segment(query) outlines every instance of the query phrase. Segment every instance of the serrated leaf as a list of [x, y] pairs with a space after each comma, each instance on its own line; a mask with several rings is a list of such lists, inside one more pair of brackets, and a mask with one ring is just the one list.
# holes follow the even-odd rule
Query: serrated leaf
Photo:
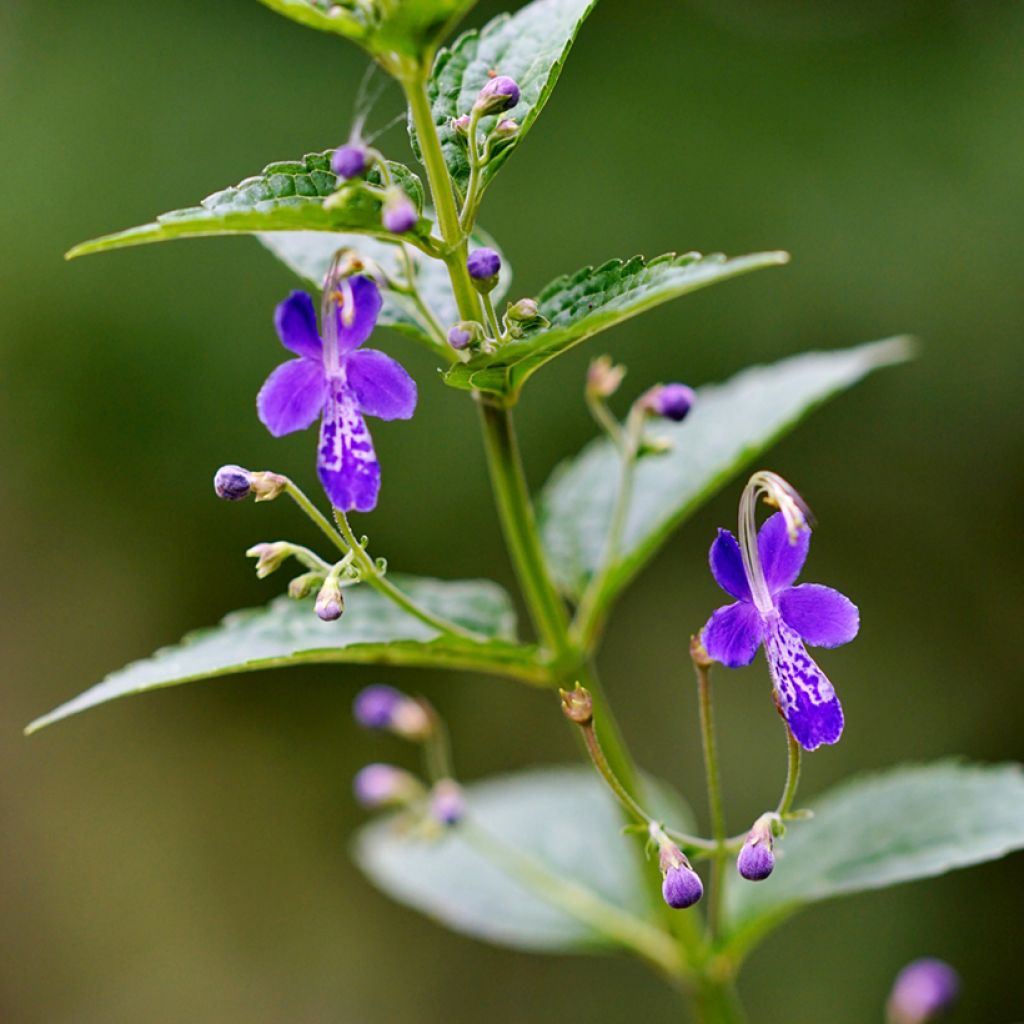
[[217, 626], [187, 635], [183, 641], [109, 675], [105, 680], [30, 724], [29, 732], [120, 697], [187, 682], [262, 669], [317, 663], [384, 664], [449, 667], [504, 675], [540, 683], [546, 675], [533, 658], [533, 649], [514, 643], [515, 613], [505, 590], [487, 580], [452, 581], [388, 575], [390, 579], [424, 609], [491, 639], [478, 643], [439, 633], [365, 585], [348, 592], [345, 614], [337, 622], [325, 623], [316, 616], [311, 600], [294, 601], [282, 596], [264, 607], [233, 612]]
[[[405, 280], [406, 268], [400, 250], [396, 245], [363, 235], [322, 232], [275, 232], [258, 235], [260, 242], [294, 272], [319, 289], [335, 253], [342, 248], [351, 248], [380, 264], [389, 276]], [[445, 264], [411, 247], [407, 251], [414, 264], [418, 291], [441, 329], [446, 330], [460, 318]], [[384, 301], [379, 322], [420, 340], [432, 343], [431, 335], [422, 313], [409, 296], [387, 289], [382, 292]], [[505, 295], [512, 280], [512, 272], [507, 260], [503, 256], [500, 280], [492, 294], [497, 302]], [[473, 233], [471, 244], [475, 247], [486, 246], [497, 250], [497, 245], [487, 233], [477, 228]]]
[[[679, 425], [659, 420], [648, 433], [669, 443], [669, 452], [641, 459], [636, 468], [633, 495], [619, 556], [604, 586], [602, 602], [609, 603], [651, 557], [669, 535], [691, 513], [813, 408], [878, 368], [903, 361], [909, 354], [908, 340], [897, 338], [838, 351], [806, 353], [769, 366], [748, 368], [724, 384], [700, 388], [691, 414]], [[558, 582], [568, 594], [578, 596], [601, 565], [620, 476], [619, 454], [610, 441], [601, 437], [587, 445], [580, 454], [559, 466], [544, 488], [538, 505], [543, 541]]]
[[595, 268], [591, 266], [552, 281], [537, 297], [541, 312], [550, 322], [550, 326], [506, 345], [493, 354], [479, 354], [467, 362], [455, 364], [444, 378], [453, 387], [494, 392], [514, 397], [530, 375], [547, 362], [590, 337], [662, 303], [716, 283], [759, 269], [781, 265], [788, 261], [787, 253], [767, 252], [729, 259], [720, 254], [704, 256], [695, 252], [679, 256], [668, 254], [649, 261], [639, 256], [626, 261], [612, 260]]
[[417, 60], [428, 55], [436, 44], [474, 4], [476, 0], [398, 0], [373, 6], [309, 0], [259, 0], [267, 7], [299, 23], [315, 29], [340, 35], [359, 44], [371, 54], [384, 60], [385, 65], [396, 67], [394, 56], [399, 55]]
[[[540, 952], [593, 951], [620, 945], [620, 939], [584, 913], [580, 916], [536, 893], [473, 841], [473, 833], [457, 827], [441, 836], [425, 837], [402, 827], [402, 818], [392, 818], [366, 826], [358, 835], [355, 848], [358, 863], [375, 884], [398, 901], [415, 908], [452, 929], [500, 945]], [[650, 887], [645, 882], [635, 839], [622, 834], [622, 813], [594, 771], [580, 767], [536, 769], [480, 782], [466, 788], [468, 819], [502, 842], [533, 859], [555, 878], [564, 879], [564, 888], [581, 887], [593, 903], [641, 920], [651, 917]]]
[[[451, 120], [469, 112], [479, 92], [494, 73], [512, 77], [520, 87], [521, 97], [516, 107], [500, 114], [519, 123], [519, 132], [493, 156], [482, 173], [482, 184], [486, 186], [532, 127], [551, 94], [582, 23], [593, 8], [597, 0], [535, 0], [511, 15], [501, 14], [480, 30], [470, 30], [438, 55], [428, 85], [428, 93], [449, 172], [463, 193], [470, 177], [466, 143], [451, 127]], [[488, 132], [498, 119], [497, 115], [481, 118], [481, 131]], [[416, 134], [412, 132], [413, 146], [417, 149]]]
[[998, 858], [1024, 847], [1024, 774], [1018, 764], [988, 766], [948, 761], [928, 765], [902, 767], [848, 781], [811, 803], [814, 818], [791, 824], [777, 846], [780, 853], [774, 873], [764, 883], [733, 882], [726, 894], [728, 942], [742, 946], [807, 903], [934, 876], [956, 869]]
[[[392, 238], [381, 226], [381, 203], [374, 197], [355, 189], [342, 191], [343, 203], [327, 206], [324, 201], [334, 194], [339, 181], [330, 168], [331, 151], [307, 155], [300, 161], [271, 163], [259, 174], [207, 197], [200, 205], [163, 214], [156, 221], [80, 244], [67, 253], [67, 259], [112, 249], [190, 237], [302, 230], [355, 232]], [[423, 188], [419, 178], [404, 165], [389, 162], [388, 166], [395, 183], [406, 192], [419, 211], [423, 206]], [[423, 217], [407, 236], [422, 240], [429, 235], [431, 223]], [[379, 176], [371, 175], [369, 180], [379, 182]]]

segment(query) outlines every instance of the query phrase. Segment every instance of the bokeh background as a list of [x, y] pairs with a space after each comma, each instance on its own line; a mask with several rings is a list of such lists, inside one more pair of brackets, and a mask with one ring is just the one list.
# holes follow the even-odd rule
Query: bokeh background
[[[271, 309], [293, 280], [251, 239], [188, 242], [62, 263], [71, 243], [185, 205], [276, 160], [342, 141], [365, 62], [354, 49], [284, 21], [250, 0], [52, 4], [5, 0], [0, 10], [0, 495], [2, 615], [0, 1018], [17, 1024], [435, 1022], [681, 1019], [674, 997], [633, 962], [517, 955], [450, 934], [374, 892], [349, 862], [346, 843], [362, 817], [349, 795], [349, 777], [367, 759], [409, 757], [400, 746], [357, 733], [347, 715], [357, 685], [396, 674], [326, 667], [234, 678], [126, 700], [24, 740], [22, 724], [124, 663], [278, 590], [277, 579], [258, 583], [242, 553], [253, 541], [309, 533], [286, 505], [230, 507], [213, 499], [209, 476], [225, 460], [279, 468], [313, 484], [311, 437], [272, 441], [254, 417], [253, 394], [280, 356]], [[627, 397], [656, 379], [718, 380], [749, 363], [909, 331], [924, 339], [917, 363], [881, 374], [817, 414], [765, 460], [801, 487], [821, 519], [810, 572], [852, 594], [864, 611], [859, 642], [823, 658], [849, 713], [844, 743], [809, 759], [806, 796], [856, 771], [956, 753], [989, 760], [1021, 756], [1021, 511], [1024, 167], [1024, 4], [938, 0], [690, 0], [668, 4], [605, 0], [583, 31], [552, 104], [488, 197], [482, 216], [516, 267], [518, 295], [593, 260], [676, 249], [791, 249], [794, 263], [694, 295], [607, 334], [536, 377], [518, 415], [535, 483], [593, 433], [579, 391], [587, 359], [604, 348], [629, 364]], [[893, 973], [924, 953], [950, 959], [966, 978], [960, 1021], [999, 1024], [1024, 1016], [1018, 951], [1023, 893], [1020, 859], [808, 911], [753, 958], [741, 987], [757, 1022], [858, 1024], [876, 1019]], [[436, 383], [431, 360], [394, 335], [382, 342], [416, 372], [423, 400], [415, 422], [375, 429], [387, 476], [381, 508], [362, 523], [392, 565], [416, 572], [512, 580], [492, 514], [472, 403]], [[683, 529], [624, 599], [601, 660], [608, 687], [644, 763], [701, 797], [694, 698], [682, 641], [720, 600], [704, 564], [714, 526], [732, 522], [738, 488], [732, 485]], [[423, 673], [408, 678], [449, 715], [466, 779], [577, 754], [548, 697], [488, 679]], [[737, 828], [775, 798], [784, 765], [777, 726], [757, 667], [721, 679], [721, 718], [729, 811]], [[370, 122], [383, 127], [400, 107], [389, 91]], [[401, 127], [380, 140], [399, 159], [407, 152]], [[473, 24], [500, 9], [482, 1]]]

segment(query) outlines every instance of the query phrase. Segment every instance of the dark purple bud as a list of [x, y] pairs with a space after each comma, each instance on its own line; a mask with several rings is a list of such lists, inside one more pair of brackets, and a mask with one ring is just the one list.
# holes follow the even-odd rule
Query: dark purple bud
[[384, 203], [382, 218], [384, 229], [396, 234], [401, 234], [409, 231], [415, 226], [418, 220], [418, 214], [414, 205], [406, 195], [399, 190], [393, 190], [389, 194]]
[[661, 416], [676, 422], [683, 421], [690, 411], [696, 398], [694, 391], [689, 387], [679, 382], [653, 387], [641, 397], [640, 401], [643, 408], [653, 415]]
[[520, 90], [516, 82], [511, 77], [498, 75], [490, 79], [481, 90], [474, 104], [474, 111], [482, 115], [493, 114], [508, 110], [517, 105], [520, 99]]
[[367, 728], [390, 731], [409, 740], [421, 741], [431, 734], [433, 727], [433, 717], [429, 706], [424, 702], [411, 697], [392, 687], [381, 684], [376, 684], [363, 689], [354, 700], [353, 713], [357, 722]]
[[368, 150], [363, 145], [351, 143], [340, 146], [334, 153], [331, 162], [332, 171], [340, 178], [346, 180], [362, 177], [366, 171], [369, 163], [369, 157]]
[[659, 854], [659, 861], [663, 877], [662, 894], [666, 903], [673, 909], [685, 909], [697, 903], [703, 896], [703, 885], [701, 879], [692, 868], [688, 860], [679, 848], [670, 843], [663, 842]]
[[499, 255], [495, 250], [484, 247], [472, 250], [467, 259], [467, 268], [476, 288], [480, 291], [489, 292], [496, 286], [501, 268], [501, 260]]
[[943, 961], [930, 958], [923, 958], [912, 962], [901, 971], [895, 980], [887, 1005], [888, 1024], [922, 1024], [934, 1020], [954, 1004], [959, 994], [960, 980], [955, 970]]
[[774, 837], [773, 826], [778, 819], [770, 813], [759, 817], [749, 832], [737, 860], [737, 870], [742, 877], [750, 881], [763, 881], [774, 871], [775, 859], [773, 848]]
[[436, 783], [431, 794], [430, 811], [434, 820], [443, 825], [450, 827], [456, 825], [464, 816], [466, 808], [462, 789], [454, 780], [444, 779]]
[[377, 808], [408, 803], [421, 795], [423, 787], [415, 777], [405, 770], [389, 764], [375, 763], [366, 766], [358, 772], [353, 781], [353, 791], [359, 803], [368, 808]]
[[214, 479], [215, 493], [222, 499], [230, 501], [238, 501], [247, 497], [252, 492], [252, 474], [244, 468], [234, 465], [221, 466], [216, 473]]

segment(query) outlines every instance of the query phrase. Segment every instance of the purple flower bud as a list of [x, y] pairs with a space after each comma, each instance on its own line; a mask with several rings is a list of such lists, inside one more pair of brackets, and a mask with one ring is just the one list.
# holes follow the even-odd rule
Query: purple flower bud
[[382, 216], [383, 225], [390, 233], [401, 234], [407, 232], [415, 226], [418, 220], [418, 214], [414, 205], [406, 195], [399, 190], [393, 190], [385, 200]]
[[344, 611], [344, 599], [338, 579], [333, 575], [329, 575], [326, 579], [318, 592], [314, 607], [319, 618], [324, 621], [335, 621], [341, 617]]
[[501, 267], [501, 260], [499, 255], [495, 250], [484, 247], [472, 250], [467, 259], [467, 267], [469, 274], [478, 290], [489, 291], [493, 289], [497, 283]]
[[489, 80], [481, 90], [474, 104], [474, 110], [482, 115], [498, 113], [510, 109], [518, 104], [520, 99], [520, 90], [516, 82], [511, 77], [499, 75]]
[[703, 896], [703, 885], [701, 879], [692, 868], [688, 860], [679, 848], [670, 843], [663, 843], [660, 850], [659, 861], [663, 877], [662, 894], [666, 903], [673, 909], [685, 909], [697, 903]]
[[504, 118], [497, 123], [491, 136], [500, 139], [512, 138], [519, 130], [519, 125], [514, 119]]
[[392, 765], [381, 763], [374, 763], [366, 766], [358, 772], [353, 781], [353, 791], [358, 802], [369, 809], [408, 803], [422, 793], [422, 787], [418, 780], [407, 771]]
[[434, 820], [443, 825], [450, 827], [456, 825], [464, 816], [466, 808], [463, 792], [460, 786], [452, 779], [443, 779], [436, 783], [431, 794], [430, 813]]
[[360, 144], [349, 143], [341, 146], [332, 155], [331, 166], [334, 173], [340, 178], [346, 180], [362, 177], [368, 168], [369, 156], [367, 148]]
[[688, 414], [694, 403], [696, 396], [691, 388], [681, 383], [672, 383], [653, 387], [641, 397], [640, 401], [643, 408], [652, 414], [678, 422], [682, 421]]
[[925, 958], [911, 962], [897, 975], [887, 1005], [889, 1024], [924, 1024], [935, 1019], [955, 1002], [959, 993], [960, 982], [956, 971], [946, 963], [937, 959]]
[[447, 338], [449, 345], [454, 349], [460, 351], [465, 349], [483, 337], [483, 331], [479, 324], [466, 321], [462, 321], [453, 325], [448, 331]]
[[252, 492], [252, 474], [247, 470], [236, 465], [224, 465], [216, 473], [214, 479], [215, 493], [222, 499], [230, 501], [238, 501], [247, 497]]
[[353, 707], [353, 714], [358, 723], [369, 729], [387, 730], [412, 741], [421, 741], [432, 733], [433, 721], [431, 710], [425, 702], [411, 697], [392, 687], [376, 683], [364, 689], [356, 697]]
[[464, 136], [468, 135], [471, 120], [468, 114], [464, 114], [456, 118], [452, 118], [451, 126], [456, 133]]
[[750, 881], [763, 881], [774, 871], [775, 859], [773, 849], [774, 837], [773, 826], [778, 819], [774, 814], [769, 813], [759, 817], [747, 835], [737, 860], [737, 870], [742, 877]]

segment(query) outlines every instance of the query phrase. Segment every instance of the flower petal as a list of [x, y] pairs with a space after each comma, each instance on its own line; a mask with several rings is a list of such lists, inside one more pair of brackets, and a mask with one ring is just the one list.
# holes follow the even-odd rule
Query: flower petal
[[356, 510], [366, 513], [375, 507], [380, 486], [380, 471], [370, 435], [362, 415], [357, 408], [354, 396], [339, 377], [328, 382], [328, 391], [321, 428], [318, 456], [318, 474], [327, 495], [334, 506], [344, 511]]
[[701, 639], [706, 651], [712, 659], [732, 668], [749, 664], [753, 659], [764, 635], [760, 615], [752, 604], [741, 601], [715, 610], [702, 632]]
[[257, 408], [259, 417], [270, 432], [276, 437], [309, 427], [317, 418], [324, 405], [326, 385], [321, 364], [310, 359], [301, 358], [287, 362], [277, 367], [269, 376], [257, 396]]
[[301, 291], [294, 291], [277, 306], [275, 312], [275, 327], [282, 343], [286, 348], [300, 356], [305, 356], [318, 361], [322, 359], [322, 344], [317, 328], [317, 317], [313, 301], [308, 293]]
[[369, 338], [376, 324], [382, 305], [382, 299], [378, 286], [369, 278], [361, 275], [348, 279], [338, 291], [342, 297], [342, 302], [333, 304], [337, 318], [339, 352], [351, 351], [361, 345]]
[[834, 589], [818, 584], [804, 584], [781, 591], [777, 598], [777, 606], [787, 624], [801, 636], [804, 642], [813, 646], [836, 647], [851, 641], [857, 634], [859, 627], [859, 612], [857, 606], [846, 597]]
[[841, 737], [844, 721], [842, 709], [831, 683], [807, 652], [795, 631], [780, 616], [773, 616], [765, 625], [765, 647], [777, 703], [793, 736], [804, 749], [813, 750], [823, 744], [833, 744]]
[[739, 545], [735, 537], [729, 530], [719, 529], [718, 534], [710, 549], [709, 560], [712, 575], [720, 587], [734, 598], [745, 601], [751, 601], [751, 593], [743, 563]]
[[767, 585], [772, 594], [794, 583], [806, 561], [810, 540], [810, 529], [800, 529], [795, 543], [791, 542], [783, 515], [778, 511], [767, 519], [758, 533], [758, 549]]
[[345, 361], [347, 383], [353, 392], [362, 412], [385, 420], [408, 419], [413, 415], [417, 400], [417, 389], [414, 381], [401, 365], [384, 353], [373, 349], [354, 351]]

